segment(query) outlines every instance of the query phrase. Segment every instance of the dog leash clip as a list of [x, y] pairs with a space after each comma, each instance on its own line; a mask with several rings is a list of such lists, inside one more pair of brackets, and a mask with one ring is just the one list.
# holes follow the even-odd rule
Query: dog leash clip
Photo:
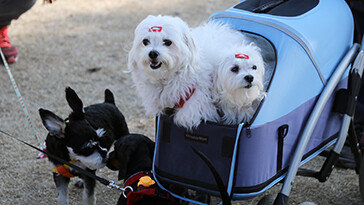
[[109, 186], [108, 184], [107, 187], [110, 188], [114, 188], [122, 191], [123, 196], [126, 198], [128, 197], [126, 195], [125, 192], [127, 190], [129, 189], [132, 193], [134, 191], [132, 187], [131, 186], [127, 186], [124, 188], [119, 186], [115, 184], [115, 182], [110, 180]]
[[127, 189], [130, 189], [130, 192], [133, 192], [133, 188], [130, 186], [125, 186], [127, 187], [123, 188], [122, 195], [123, 193], [124, 198], [128, 198], [127, 197], [125, 193]]
[[109, 180], [109, 184], [106, 186], [109, 188], [113, 188], [118, 189], [123, 191], [125, 190], [121, 187], [115, 184], [115, 182], [111, 180]]

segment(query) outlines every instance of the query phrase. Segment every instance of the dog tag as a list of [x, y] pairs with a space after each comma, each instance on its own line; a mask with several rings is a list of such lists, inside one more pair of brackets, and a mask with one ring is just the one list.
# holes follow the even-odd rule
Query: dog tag
[[144, 176], [140, 178], [138, 183], [137, 186], [141, 186], [148, 187], [156, 183], [155, 182], [155, 181], [150, 178], [152, 177], [148, 176]]

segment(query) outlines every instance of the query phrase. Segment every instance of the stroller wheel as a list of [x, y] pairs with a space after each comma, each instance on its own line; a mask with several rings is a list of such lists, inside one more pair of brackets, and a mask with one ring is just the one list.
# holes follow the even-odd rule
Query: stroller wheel
[[273, 205], [276, 197], [277, 197], [277, 194], [270, 194], [266, 195], [259, 201], [257, 205]]
[[361, 164], [359, 174], [359, 186], [362, 199], [364, 199], [364, 156], [361, 161]]

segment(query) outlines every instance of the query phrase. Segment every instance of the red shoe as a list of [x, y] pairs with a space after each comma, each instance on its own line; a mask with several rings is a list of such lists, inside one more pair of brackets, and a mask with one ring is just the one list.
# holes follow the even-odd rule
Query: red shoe
[[[5, 57], [5, 58], [9, 64], [14, 63], [17, 61], [18, 52], [16, 48], [12, 45], [11, 46], [10, 40], [8, 36], [8, 27], [10, 26], [7, 26], [0, 28], [0, 47]], [[3, 64], [1, 58], [0, 59], [1, 64]]]

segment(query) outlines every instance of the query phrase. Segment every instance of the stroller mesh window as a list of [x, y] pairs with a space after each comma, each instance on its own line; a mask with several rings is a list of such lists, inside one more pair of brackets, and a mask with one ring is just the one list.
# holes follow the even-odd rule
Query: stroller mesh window
[[[261, 49], [261, 53], [265, 64], [264, 87], [264, 91], [268, 92], [269, 87], [275, 70], [276, 64], [276, 51], [274, 47], [271, 42], [262, 36], [255, 34], [243, 31], [241, 32], [247, 37], [249, 41], [253, 42]], [[262, 101], [257, 101], [253, 103], [253, 109], [256, 110], [255, 115], [250, 119], [248, 124], [250, 124], [254, 121], [255, 117], [258, 112], [261, 105]]]
[[318, 5], [319, 1], [320, 0], [304, 0], [306, 1], [298, 0], [262, 0], [246, 0], [235, 6], [235, 8], [250, 11], [257, 13], [265, 13], [278, 16], [288, 16], [286, 17], [293, 16], [298, 16], [303, 14], [309, 11]]

